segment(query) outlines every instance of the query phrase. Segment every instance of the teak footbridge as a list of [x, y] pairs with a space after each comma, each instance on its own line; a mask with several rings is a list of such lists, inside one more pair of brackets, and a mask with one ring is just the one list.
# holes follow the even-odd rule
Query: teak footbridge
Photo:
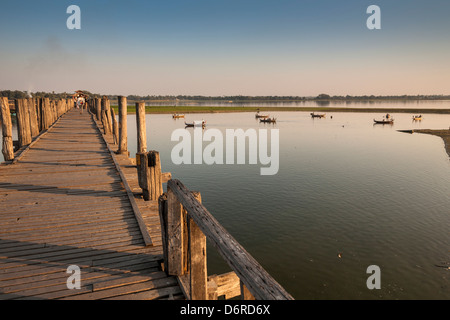
[[[4, 161], [0, 166], [0, 299], [130, 299], [137, 300], [152, 299], [209, 300], [238, 297], [243, 299], [288, 300], [293, 299], [230, 234], [225, 230], [202, 204], [200, 192], [191, 192], [179, 181], [172, 178], [170, 173], [162, 173], [158, 151], [147, 151], [144, 102], [136, 103], [138, 151], [135, 159], [130, 159], [127, 147], [127, 100], [120, 96], [118, 121], [107, 97], [87, 99], [82, 108], [77, 108], [74, 99], [52, 101], [47, 98], [18, 99], [11, 102], [6, 98], [0, 98]], [[230, 266], [231, 272], [219, 275], [207, 275], [206, 246], [207, 240]], [[10, 105], [14, 106], [17, 120], [17, 141], [13, 141]], [[167, 185], [164, 193], [163, 184]]]

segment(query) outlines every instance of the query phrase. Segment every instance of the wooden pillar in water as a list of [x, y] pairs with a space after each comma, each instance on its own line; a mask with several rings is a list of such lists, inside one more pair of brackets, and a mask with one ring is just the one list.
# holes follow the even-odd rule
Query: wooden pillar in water
[[39, 130], [37, 114], [36, 103], [36, 99], [32, 98], [28, 98], [29, 116], [30, 118], [31, 134], [33, 138], [39, 134]]
[[98, 121], [101, 121], [101, 99], [99, 98], [94, 98], [95, 104], [95, 113]]
[[112, 132], [111, 127], [111, 125], [108, 118], [109, 102], [109, 101], [106, 96], [101, 99], [101, 116], [103, 128], [104, 130], [104, 134], [109, 134]]
[[137, 152], [139, 153], [143, 153], [147, 151], [146, 125], [145, 118], [145, 102], [137, 102], [136, 105], [136, 112], [137, 134]]
[[121, 154], [125, 154], [128, 153], [127, 144], [127, 98], [122, 96], [118, 96], [119, 118], [119, 148], [117, 153]]
[[40, 115], [41, 113], [40, 121], [41, 131], [47, 130], [51, 125], [51, 115], [50, 102], [49, 98], [42, 98], [40, 102]]
[[138, 175], [138, 179], [139, 185], [143, 191], [143, 197], [145, 201], [153, 200], [157, 200], [161, 196], [163, 192], [162, 183], [162, 177], [160, 157], [159, 152], [155, 151], [136, 153], [136, 162]]
[[118, 122], [116, 118], [115, 112], [113, 108], [110, 108], [112, 121], [112, 130], [114, 141], [114, 142], [117, 146], [119, 143], [119, 127]]
[[9, 161], [14, 159], [14, 152], [12, 136], [12, 124], [10, 111], [9, 102], [7, 97], [0, 97], [0, 118], [2, 125], [2, 134], [3, 138], [2, 145], [2, 151], [5, 161]]
[[30, 118], [28, 108], [28, 99], [16, 99], [15, 102], [17, 121], [17, 127], [18, 135], [19, 147], [25, 146], [31, 143], [32, 139], [31, 134]]

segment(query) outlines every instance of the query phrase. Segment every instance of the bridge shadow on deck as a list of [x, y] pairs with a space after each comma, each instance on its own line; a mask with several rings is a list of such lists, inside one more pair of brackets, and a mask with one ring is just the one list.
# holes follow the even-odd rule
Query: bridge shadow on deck
[[[169, 277], [161, 270], [162, 254], [154, 248], [144, 246], [142, 238], [136, 239], [123, 243], [112, 243], [95, 247], [54, 244], [0, 239], [0, 300], [11, 299], [79, 299], [83, 300], [117, 298], [131, 294], [136, 294], [153, 299], [167, 299], [175, 294], [182, 298], [175, 277]], [[67, 279], [73, 274], [67, 272], [67, 267], [76, 265], [80, 268], [81, 288], [71, 290], [67, 288]]]

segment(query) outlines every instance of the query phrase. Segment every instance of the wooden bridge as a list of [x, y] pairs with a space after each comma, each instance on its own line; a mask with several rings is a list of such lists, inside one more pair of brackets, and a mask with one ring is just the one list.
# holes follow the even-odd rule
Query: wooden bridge
[[[162, 173], [158, 151], [146, 151], [145, 105], [137, 102], [138, 152], [135, 159], [130, 159], [127, 147], [126, 98], [119, 97], [119, 122], [106, 98], [89, 100], [88, 110], [75, 109], [71, 100], [27, 99], [14, 101], [17, 115], [18, 142], [12, 141], [12, 130], [9, 104], [7, 98], [0, 98], [4, 162], [0, 167], [0, 299], [135, 299], [183, 299], [204, 300], [240, 296], [244, 299], [293, 299], [290, 295], [267, 273], [213, 217], [201, 203], [200, 193], [189, 191], [180, 181], [171, 179], [171, 173]], [[217, 249], [233, 271], [223, 275], [207, 275], [206, 258], [206, 238]], [[163, 193], [163, 183], [167, 183], [167, 192]]]

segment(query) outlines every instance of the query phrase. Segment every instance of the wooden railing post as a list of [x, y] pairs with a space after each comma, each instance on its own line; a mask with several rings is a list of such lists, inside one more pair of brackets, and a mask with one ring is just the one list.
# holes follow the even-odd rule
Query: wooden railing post
[[28, 108], [28, 101], [25, 99], [16, 99], [15, 103], [17, 120], [17, 128], [18, 134], [19, 148], [30, 144], [32, 139], [31, 134], [31, 130], [29, 113]]
[[50, 102], [49, 98], [42, 98], [40, 104], [41, 109], [40, 111], [41, 115], [40, 117], [41, 123], [40, 127], [41, 131], [47, 130], [50, 127], [51, 123], [51, 117]]
[[36, 99], [32, 98], [28, 98], [29, 114], [30, 120], [31, 134], [33, 138], [39, 134], [39, 130], [37, 114], [36, 107]]
[[[190, 292], [190, 300], [208, 300], [207, 271], [206, 246], [206, 237], [194, 221], [187, 215], [188, 240], [189, 264], [189, 268], [188, 266], [190, 281], [189, 280]], [[192, 192], [195, 199], [201, 203], [201, 196], [199, 192]]]
[[107, 97], [103, 97], [101, 101], [101, 119], [104, 131], [104, 134], [110, 134], [111, 132], [111, 125], [109, 121], [108, 113], [109, 107], [109, 99], [108, 101]]
[[122, 154], [127, 154], [128, 152], [127, 137], [127, 98], [122, 96], [118, 97], [119, 119], [119, 148], [117, 152], [117, 153]]
[[3, 138], [2, 145], [2, 151], [5, 161], [10, 161], [14, 159], [14, 152], [12, 134], [12, 124], [10, 111], [9, 102], [7, 97], [0, 97], [0, 118], [2, 125], [2, 134]]
[[112, 121], [112, 129], [114, 144], [118, 145], [119, 143], [119, 129], [118, 122], [116, 118], [115, 112], [113, 108], [110, 108]]
[[167, 263], [166, 270], [167, 274], [172, 275], [181, 276], [185, 274], [185, 264], [184, 253], [186, 249], [186, 244], [183, 240], [183, 236], [185, 232], [186, 223], [181, 204], [177, 197], [170, 188], [168, 188], [167, 195], [167, 227], [166, 231], [167, 243]]
[[162, 183], [162, 176], [160, 158], [159, 152], [153, 150], [148, 152], [138, 153], [136, 155], [136, 163], [138, 175], [138, 179], [139, 185], [143, 191], [143, 196], [145, 201], [153, 200], [157, 200], [161, 196], [163, 192]]
[[95, 103], [95, 113], [98, 121], [101, 121], [102, 117], [101, 112], [102, 108], [101, 110], [101, 100], [100, 98], [96, 98], [94, 99]]
[[241, 295], [241, 299], [244, 300], [255, 300], [255, 298], [248, 289], [242, 281], [240, 281]]
[[145, 102], [137, 102], [136, 105], [136, 112], [137, 134], [137, 151], [138, 153], [142, 153], [147, 151], [146, 125], [145, 116]]

